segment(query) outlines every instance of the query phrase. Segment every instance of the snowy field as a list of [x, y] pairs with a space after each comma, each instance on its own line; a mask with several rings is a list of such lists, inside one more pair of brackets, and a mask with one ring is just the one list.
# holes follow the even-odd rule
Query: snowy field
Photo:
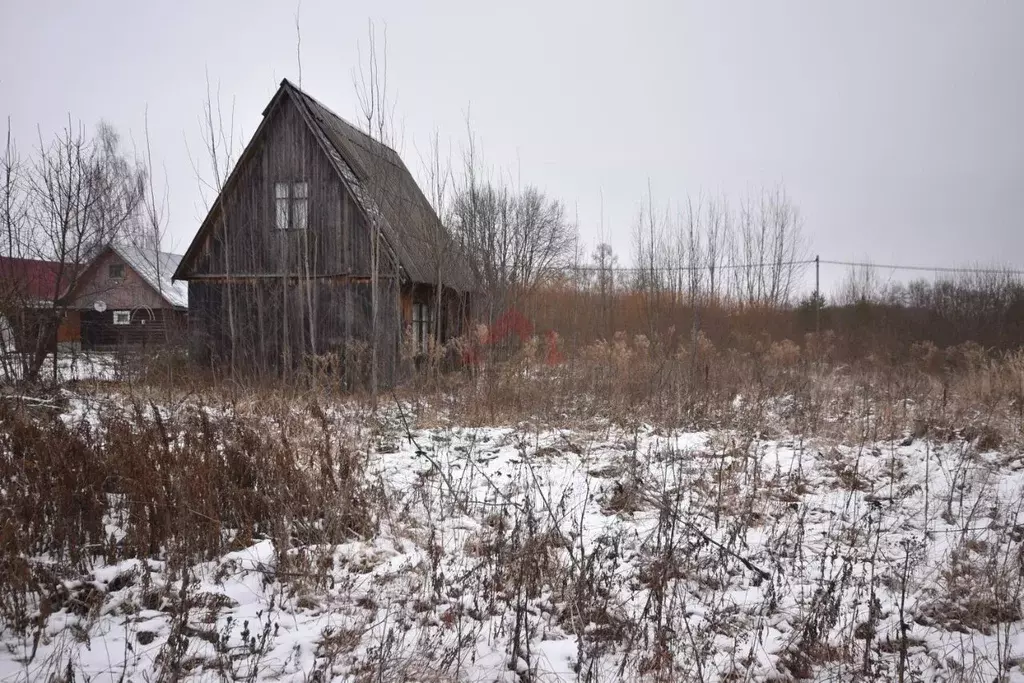
[[[365, 447], [370, 479], [386, 500], [376, 536], [335, 546], [277, 549], [266, 538], [193, 567], [188, 581], [159, 558], [96, 565], [63, 580], [68, 596], [59, 610], [36, 612], [44, 627], [37, 638], [0, 626], [0, 681], [163, 681], [171, 658], [190, 680], [365, 681], [747, 681], [788, 680], [1024, 681], [1024, 619], [1021, 615], [1024, 463], [1018, 451], [989, 451], [976, 439], [924, 440], [905, 434], [893, 440], [843, 445], [782, 433], [764, 437], [732, 431], [683, 432], [643, 425], [628, 429], [600, 421], [556, 432], [531, 426], [405, 430], [394, 413], [370, 433], [341, 413], [333, 418]], [[125, 533], [116, 519], [107, 520], [111, 537]], [[298, 561], [279, 567], [282, 554]]]

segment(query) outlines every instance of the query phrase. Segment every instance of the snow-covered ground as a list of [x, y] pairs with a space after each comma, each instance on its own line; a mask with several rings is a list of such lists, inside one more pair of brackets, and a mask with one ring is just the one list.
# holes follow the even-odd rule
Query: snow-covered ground
[[67, 605], [47, 618], [42, 638], [17, 638], [0, 625], [0, 681], [65, 680], [154, 680], [171, 657], [196, 680], [577, 681], [651, 680], [684, 681], [790, 680], [802, 674], [822, 681], [903, 680], [1024, 681], [1024, 619], [1021, 615], [1024, 466], [1020, 452], [985, 452], [958, 438], [937, 442], [904, 437], [894, 441], [838, 445], [787, 435], [762, 439], [732, 431], [682, 432], [642, 425], [629, 429], [598, 421], [569, 430], [543, 430], [533, 426], [415, 430], [410, 440], [397, 425], [370, 455], [370, 480], [382, 486], [387, 502], [376, 537], [329, 547], [295, 547], [285, 551], [294, 561], [283, 569], [271, 541], [263, 540], [199, 566], [188, 583], [157, 558], [92, 568], [85, 580], [66, 579]]
[[[123, 365], [114, 354], [101, 352], [78, 352], [62, 351], [57, 354], [56, 371], [57, 382], [82, 381], [94, 380], [109, 381], [119, 379], [119, 370]], [[6, 383], [16, 381], [21, 378], [21, 368], [16, 358], [12, 357], [9, 371], [0, 370], [0, 380]], [[51, 353], [44, 361], [40, 375], [46, 381], [52, 380], [54, 373], [54, 357]]]

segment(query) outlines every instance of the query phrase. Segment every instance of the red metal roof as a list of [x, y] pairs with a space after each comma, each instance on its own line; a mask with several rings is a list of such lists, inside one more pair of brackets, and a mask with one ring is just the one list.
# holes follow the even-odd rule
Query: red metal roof
[[0, 281], [6, 291], [31, 301], [52, 301], [57, 294], [58, 276], [60, 269], [60, 263], [48, 261], [0, 256]]

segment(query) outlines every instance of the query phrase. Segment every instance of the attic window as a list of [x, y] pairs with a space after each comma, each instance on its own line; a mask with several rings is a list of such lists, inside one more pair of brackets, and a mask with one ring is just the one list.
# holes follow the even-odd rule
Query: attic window
[[295, 182], [291, 183], [279, 182], [274, 185], [275, 211], [275, 227], [279, 230], [306, 230], [308, 221], [308, 184], [304, 182]]
[[108, 275], [109, 279], [122, 280], [125, 276], [125, 264], [111, 264], [108, 269]]

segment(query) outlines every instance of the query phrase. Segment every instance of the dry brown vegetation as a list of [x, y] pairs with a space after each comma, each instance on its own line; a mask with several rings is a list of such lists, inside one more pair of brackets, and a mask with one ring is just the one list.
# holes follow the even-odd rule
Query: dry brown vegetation
[[[517, 300], [533, 325], [500, 335], [483, 325], [418, 359], [406, 348], [403, 358], [415, 371], [394, 391], [371, 393], [370, 373], [343, 379], [314, 358], [287, 384], [267, 378], [252, 382], [193, 367], [180, 351], [115, 357], [107, 380], [84, 379], [47, 390], [22, 385], [0, 400], [0, 610], [0, 636], [17, 680], [82, 680], [98, 675], [80, 648], [110, 644], [112, 618], [126, 629], [107, 670], [159, 680], [324, 680], [341, 676], [361, 681], [475, 680], [482, 674], [534, 682], [555, 671], [546, 642], [572, 643], [559, 677], [572, 680], [720, 681], [782, 679], [979, 681], [1017, 674], [1022, 656], [1014, 644], [1024, 625], [1023, 534], [1024, 353], [1012, 344], [1011, 289], [985, 307], [955, 287], [926, 307], [867, 299], [820, 310], [809, 304], [789, 309], [608, 289], [594, 300], [585, 288], [549, 284]], [[250, 612], [233, 586], [261, 597]]]

